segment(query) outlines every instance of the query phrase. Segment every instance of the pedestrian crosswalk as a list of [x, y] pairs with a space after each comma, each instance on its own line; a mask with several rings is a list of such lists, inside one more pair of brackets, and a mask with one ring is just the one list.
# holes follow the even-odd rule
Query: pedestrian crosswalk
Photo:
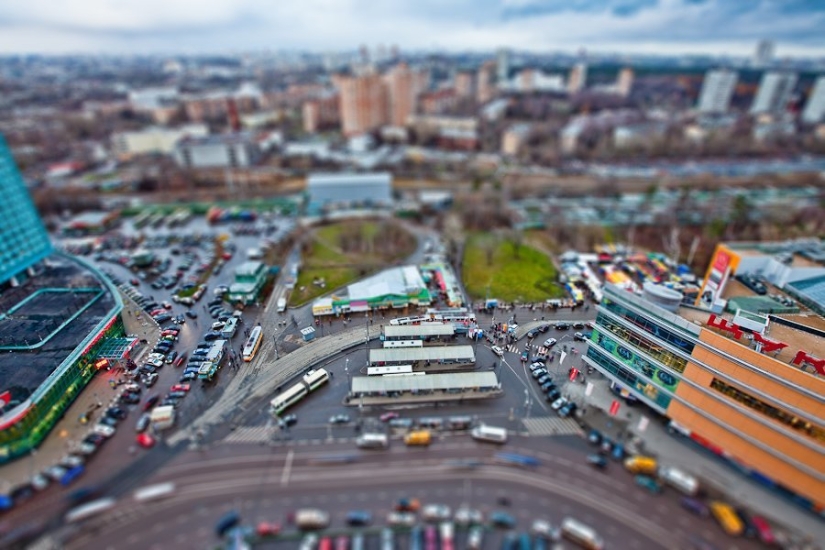
[[535, 436], [558, 435], [583, 435], [583, 431], [576, 421], [570, 418], [550, 417], [536, 417], [534, 418], [525, 418], [522, 421], [529, 434]]
[[[547, 355], [550, 353], [550, 349], [546, 347], [542, 346], [531, 346], [531, 348], [527, 348], [528, 352], [532, 349], [534, 353], [541, 355]], [[520, 354], [522, 350], [518, 345], [506, 345], [506, 350], [511, 353]]]
[[511, 353], [516, 353], [516, 354], [520, 353], [519, 347], [516, 345], [510, 345], [506, 347], [507, 351]]
[[273, 436], [280, 432], [276, 426], [264, 426], [242, 427], [237, 428], [223, 440], [224, 442], [231, 443], [256, 443], [265, 442], [273, 440]]

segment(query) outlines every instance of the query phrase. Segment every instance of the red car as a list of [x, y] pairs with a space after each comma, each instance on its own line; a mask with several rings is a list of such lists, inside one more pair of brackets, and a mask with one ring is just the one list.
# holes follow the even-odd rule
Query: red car
[[173, 366], [177, 368], [183, 365], [187, 358], [185, 354], [178, 356], [173, 362]]
[[171, 385], [170, 391], [172, 392], [179, 391], [188, 392], [190, 389], [190, 384], [176, 384], [172, 386]]
[[280, 524], [274, 523], [264, 522], [260, 522], [257, 526], [256, 531], [258, 536], [263, 537], [271, 536], [275, 536], [279, 534], [281, 529]]
[[146, 433], [142, 433], [137, 436], [136, 441], [138, 445], [144, 448], [148, 449], [153, 447], [155, 443], [155, 439], [150, 435]]
[[380, 416], [380, 420], [383, 422], [387, 422], [393, 419], [395, 419], [399, 417], [399, 413], [395, 412], [388, 412], [386, 413], [385, 413]]

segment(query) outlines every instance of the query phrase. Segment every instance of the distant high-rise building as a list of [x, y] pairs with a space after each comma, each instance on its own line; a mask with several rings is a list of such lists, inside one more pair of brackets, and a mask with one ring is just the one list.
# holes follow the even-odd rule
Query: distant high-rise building
[[779, 113], [785, 110], [797, 81], [798, 74], [789, 72], [767, 72], [762, 75], [758, 91], [755, 97], [750, 111], [751, 114], [770, 113]]
[[631, 91], [634, 79], [634, 72], [632, 68], [623, 68], [619, 74], [616, 83], [616, 89], [617, 93], [624, 97], [627, 97]]
[[738, 73], [725, 69], [708, 71], [705, 76], [700, 94], [697, 108], [700, 112], [707, 113], [723, 113], [727, 111], [738, 79]]
[[494, 77], [495, 63], [491, 62], [487, 62], [480, 67], [477, 74], [477, 82], [476, 95], [477, 103], [482, 104], [489, 102], [494, 97], [494, 84], [493, 79]]
[[769, 40], [760, 40], [757, 45], [754, 57], [754, 64], [758, 67], [764, 67], [770, 65], [773, 60], [774, 50], [775, 45], [773, 41]]
[[820, 76], [817, 79], [809, 96], [805, 107], [802, 114], [802, 121], [808, 123], [815, 124], [821, 121], [825, 120], [825, 76]]
[[581, 62], [574, 65], [570, 72], [568, 83], [568, 93], [574, 94], [582, 90], [586, 86], [587, 70], [587, 64]]
[[472, 98], [474, 95], [474, 78], [472, 73], [463, 71], [456, 74], [454, 80], [454, 87], [458, 96], [461, 97], [468, 97]]
[[347, 136], [358, 135], [375, 129], [385, 124], [388, 120], [387, 95], [386, 87], [380, 75], [371, 72], [358, 76], [340, 76], [334, 77], [333, 82], [339, 91], [342, 132]]
[[422, 70], [411, 70], [404, 62], [392, 68], [384, 77], [387, 87], [389, 106], [389, 123], [395, 126], [403, 126], [407, 124], [408, 117], [415, 112], [416, 104], [418, 97], [427, 87], [428, 73]]
[[24, 181], [18, 170], [4, 137], [0, 134], [0, 192], [3, 198], [0, 202], [0, 286], [24, 273], [23, 272], [50, 254], [52, 250], [51, 242], [27, 189]]
[[507, 81], [509, 77], [510, 63], [510, 51], [506, 48], [500, 48], [497, 53], [496, 69], [497, 71], [497, 83], [501, 84]]

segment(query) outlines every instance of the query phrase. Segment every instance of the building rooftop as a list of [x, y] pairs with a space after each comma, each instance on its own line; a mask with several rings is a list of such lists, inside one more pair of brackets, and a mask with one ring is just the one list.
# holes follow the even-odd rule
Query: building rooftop
[[43, 273], [30, 279], [20, 286], [6, 290], [0, 297], [0, 350], [0, 393], [11, 391], [11, 405], [25, 401], [94, 332], [119, 311], [120, 301], [96, 274], [67, 256], [53, 255]]

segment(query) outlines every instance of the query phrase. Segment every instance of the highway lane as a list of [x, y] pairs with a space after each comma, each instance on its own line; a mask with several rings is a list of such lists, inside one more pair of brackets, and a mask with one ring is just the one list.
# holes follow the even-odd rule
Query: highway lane
[[[368, 452], [355, 450], [351, 444], [337, 443], [310, 448], [224, 445], [206, 451], [182, 453], [147, 483], [174, 479], [179, 491], [173, 499], [142, 506], [125, 500], [112, 517], [102, 518], [93, 534], [101, 541], [134, 540], [134, 545], [124, 548], [151, 548], [151, 542], [176, 540], [181, 528], [197, 535], [198, 544], [209, 544], [213, 522], [227, 509], [239, 508], [249, 522], [266, 519], [282, 521], [288, 512], [299, 506], [318, 506], [332, 511], [338, 527], [347, 509], [367, 507], [382, 517], [394, 498], [406, 494], [419, 497], [426, 502], [438, 502], [457, 495], [457, 483], [468, 481], [488, 495], [507, 494], [514, 502], [521, 527], [526, 527], [528, 519], [541, 516], [556, 522], [570, 514], [597, 525], [608, 540], [637, 541], [639, 545], [614, 545], [608, 547], [650, 548], [653, 542], [671, 541], [682, 542], [690, 533], [698, 533], [722, 548], [754, 548], [744, 540], [733, 545], [710, 520], [696, 519], [680, 509], [675, 493], [668, 491], [662, 496], [652, 496], [633, 484], [633, 478], [614, 463], [605, 474], [593, 471], [582, 460], [587, 449], [580, 438], [514, 438], [506, 451], [527, 453], [540, 459], [543, 464], [534, 471], [498, 465], [492, 457], [500, 448], [479, 443], [464, 437], [457, 437], [433, 444], [429, 449], [403, 447], [396, 443], [387, 451]], [[319, 460], [331, 455], [353, 454], [359, 457], [356, 463], [319, 465]], [[478, 469], [462, 470], [447, 465], [448, 461], [473, 457], [484, 462]], [[495, 501], [486, 501], [479, 505], [488, 512], [495, 508]], [[66, 547], [81, 548], [85, 540], [83, 535]], [[432, 483], [433, 490], [423, 488]]]

